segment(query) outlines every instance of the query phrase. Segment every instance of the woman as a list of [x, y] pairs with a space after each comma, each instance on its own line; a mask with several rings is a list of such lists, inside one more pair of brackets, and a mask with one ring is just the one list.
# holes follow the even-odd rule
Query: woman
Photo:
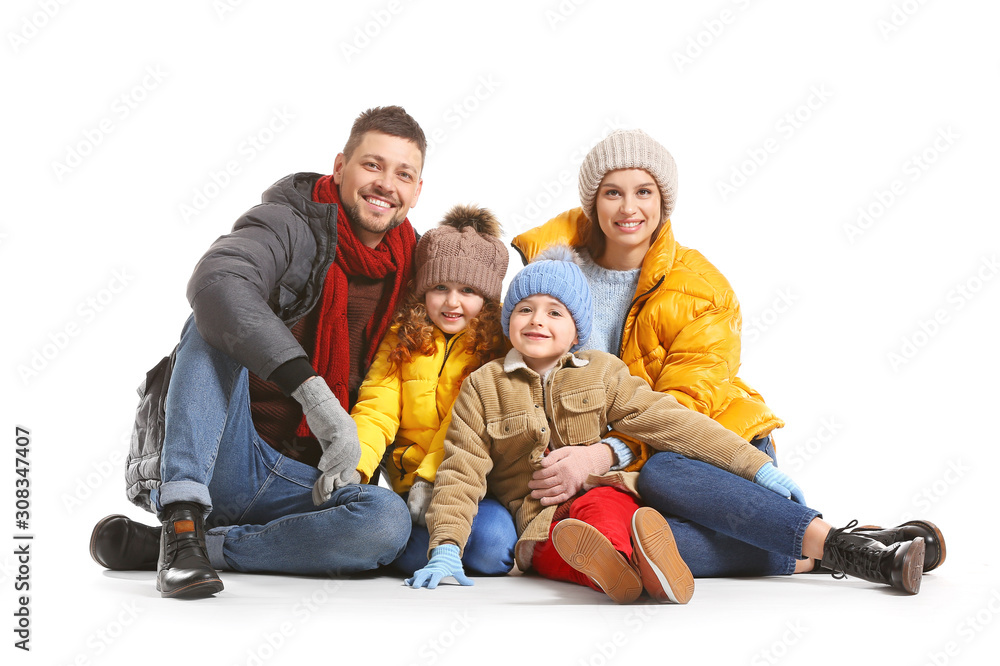
[[[677, 193], [677, 166], [667, 150], [640, 130], [618, 130], [596, 145], [583, 161], [579, 182], [582, 207], [563, 213], [542, 226], [515, 237], [512, 244], [528, 260], [553, 242], [569, 243], [580, 250], [596, 306], [590, 346], [619, 355], [634, 375], [644, 378], [655, 390], [672, 394], [681, 404], [707, 415], [744, 438], [776, 460], [770, 433], [784, 424], [760, 396], [736, 375], [739, 366], [741, 321], [738, 302], [726, 278], [699, 253], [675, 242], [670, 221]], [[890, 530], [833, 528], [816, 511], [805, 506], [802, 493], [792, 480], [768, 462], [751, 482], [706, 464], [669, 452], [652, 454], [643, 444], [608, 436], [616, 467], [641, 470], [638, 485], [644, 501], [667, 516], [679, 551], [696, 577], [786, 574], [809, 571], [818, 566], [897, 586], [902, 560], [922, 552], [924, 572], [941, 564], [946, 551], [941, 533], [932, 523], [917, 521]], [[602, 457], [584, 454], [585, 448], [548, 457], [531, 483], [542, 503], [558, 503], [579, 492], [589, 474], [606, 474]], [[849, 543], [857, 561], [840, 561], [826, 545]], [[920, 582], [919, 573], [901, 588], [915, 594]]]

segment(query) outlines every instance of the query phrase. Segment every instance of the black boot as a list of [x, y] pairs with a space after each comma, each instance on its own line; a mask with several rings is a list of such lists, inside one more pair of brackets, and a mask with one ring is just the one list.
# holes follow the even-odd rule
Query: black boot
[[210, 596], [222, 590], [223, 584], [208, 558], [205, 540], [203, 509], [198, 503], [179, 502], [165, 505], [162, 520], [163, 524], [158, 565], [157, 588], [163, 597], [186, 598], [198, 598]]
[[135, 522], [123, 515], [110, 515], [98, 522], [93, 531], [90, 543], [90, 552], [93, 559], [100, 565], [112, 570], [137, 570], [156, 571], [159, 552], [161, 529]]
[[853, 521], [845, 527], [831, 530], [825, 541], [823, 558], [819, 565], [837, 574], [854, 576], [870, 582], [886, 584], [911, 594], [919, 593], [925, 549], [923, 537], [918, 537], [910, 541], [895, 543], [887, 546], [861, 533], [846, 531], [857, 525], [857, 521]]
[[931, 522], [922, 520], [913, 520], [892, 528], [883, 528], [872, 526], [864, 526], [853, 529], [853, 533], [862, 533], [866, 536], [876, 540], [885, 545], [891, 545], [898, 542], [910, 541], [920, 536], [924, 539], [925, 547], [923, 572], [926, 573], [938, 567], [944, 562], [946, 555], [946, 548], [943, 536], [939, 528]]

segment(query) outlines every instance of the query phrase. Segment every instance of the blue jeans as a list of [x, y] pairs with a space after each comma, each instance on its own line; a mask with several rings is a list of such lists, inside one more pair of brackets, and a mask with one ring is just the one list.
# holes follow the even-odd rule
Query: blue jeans
[[391, 490], [369, 485], [350, 485], [336, 490], [328, 501], [318, 507], [312, 504], [311, 491], [319, 470], [280, 454], [260, 438], [252, 423], [247, 369], [206, 342], [198, 332], [191, 317], [184, 326], [168, 391], [165, 410], [165, 437], [161, 461], [161, 486], [150, 494], [158, 510], [173, 502], [196, 502], [206, 507], [206, 544], [213, 567], [240, 571], [338, 575], [372, 569], [393, 561], [402, 551], [410, 534], [410, 518], [405, 502]]
[[[472, 523], [470, 537], [465, 546], [462, 559], [466, 574], [495, 575], [505, 575], [512, 569], [514, 564], [514, 548], [517, 538], [513, 519], [508, 510], [496, 499], [488, 497], [479, 503], [477, 514]], [[429, 532], [426, 527], [413, 524], [409, 540], [403, 553], [392, 565], [408, 577], [428, 563]]]
[[[638, 487], [642, 500], [665, 516], [676, 539], [678, 550], [695, 577], [758, 576], [793, 573], [796, 560], [801, 558], [802, 541], [806, 528], [820, 513], [720, 468], [670, 452], [660, 452], [651, 456], [640, 472]], [[751, 443], [775, 459], [772, 440], [768, 436]]]

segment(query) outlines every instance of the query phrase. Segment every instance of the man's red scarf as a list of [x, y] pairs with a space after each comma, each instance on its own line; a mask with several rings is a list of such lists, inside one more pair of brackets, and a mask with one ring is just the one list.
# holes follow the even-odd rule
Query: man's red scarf
[[[332, 176], [320, 177], [314, 186], [312, 197], [315, 202], [337, 205], [337, 243], [336, 258], [326, 276], [319, 305], [320, 313], [312, 364], [317, 373], [325, 379], [345, 410], [350, 409], [348, 391], [350, 359], [348, 324], [346, 319], [349, 276], [362, 276], [374, 279], [382, 279], [392, 276], [393, 282], [392, 289], [384, 289], [381, 300], [366, 328], [366, 334], [370, 344], [365, 354], [365, 367], [370, 366], [382, 338], [387, 329], [397, 304], [404, 294], [409, 281], [413, 276], [413, 254], [416, 243], [414, 230], [408, 220], [386, 233], [381, 243], [375, 248], [369, 248], [357, 239], [348, 220]], [[295, 434], [301, 436], [311, 435], [304, 416]]]

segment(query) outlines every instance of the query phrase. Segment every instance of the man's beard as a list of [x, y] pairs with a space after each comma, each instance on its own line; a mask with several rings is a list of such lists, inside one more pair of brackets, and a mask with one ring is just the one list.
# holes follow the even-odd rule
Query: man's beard
[[[397, 206], [395, 214], [386, 220], [373, 220], [364, 216], [367, 211], [362, 211], [361, 203], [366, 203], [364, 199], [365, 194], [359, 193], [359, 203], [344, 206], [348, 220], [354, 229], [359, 228], [369, 233], [383, 235], [402, 224], [405, 219], [405, 215], [400, 215], [401, 212]], [[389, 198], [375, 193], [374, 196], [378, 196], [384, 198]]]

